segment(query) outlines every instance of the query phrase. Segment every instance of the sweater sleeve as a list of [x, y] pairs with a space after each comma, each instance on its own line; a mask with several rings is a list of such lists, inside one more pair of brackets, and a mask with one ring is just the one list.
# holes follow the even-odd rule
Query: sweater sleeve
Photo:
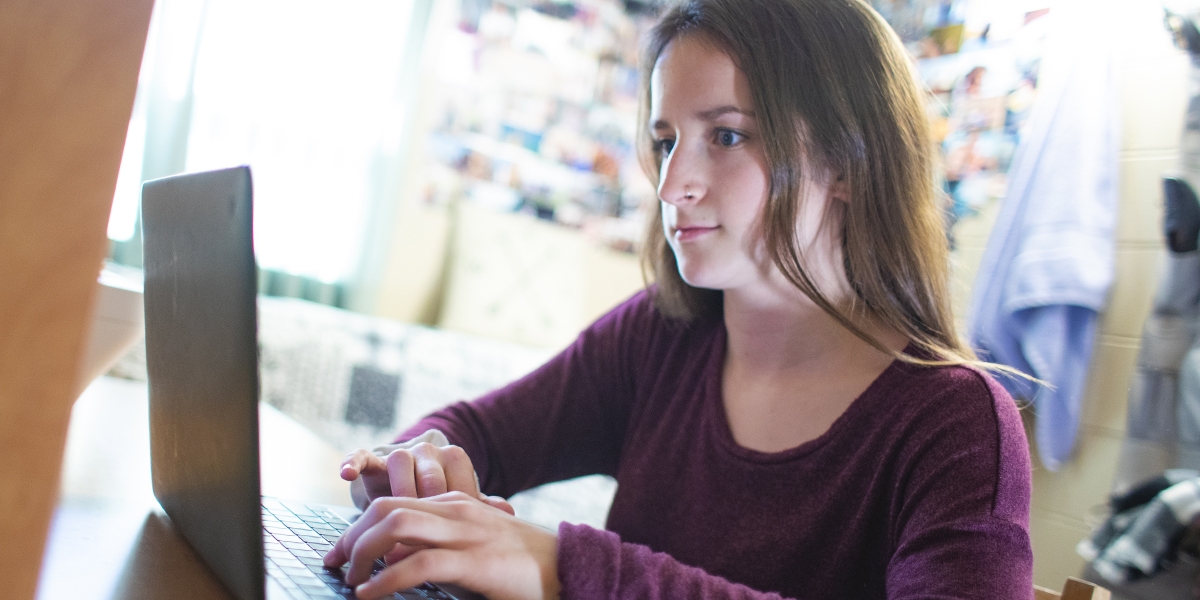
[[647, 292], [641, 292], [591, 325], [568, 348], [528, 375], [475, 401], [455, 403], [424, 418], [397, 439], [406, 440], [433, 428], [442, 431], [451, 443], [462, 447], [471, 458], [485, 494], [506, 496], [541, 484], [591, 474], [615, 475], [635, 387], [634, 369], [645, 343], [652, 335], [657, 316]]
[[655, 552], [646, 546], [622, 542], [615, 533], [597, 530], [584, 525], [575, 525], [563, 522], [558, 528], [558, 572], [563, 600], [614, 600], [629, 598], [641, 598], [649, 600], [682, 599], [782, 600], [780, 594], [760, 592], [706, 572], [699, 568], [685, 565], [665, 553]]
[[970, 369], [960, 369], [959, 384], [949, 389], [940, 402], [929, 403], [935, 410], [925, 411], [914, 429], [906, 432], [906, 450], [909, 454], [891, 522], [894, 550], [885, 573], [889, 600], [987, 598], [1032, 598], [1032, 552], [1028, 529], [1031, 487], [1031, 468], [1028, 445], [1015, 403], [990, 377]]

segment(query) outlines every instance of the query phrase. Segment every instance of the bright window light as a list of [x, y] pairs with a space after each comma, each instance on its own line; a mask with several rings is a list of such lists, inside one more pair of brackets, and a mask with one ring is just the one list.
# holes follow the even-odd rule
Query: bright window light
[[[109, 238], [128, 241], [134, 233], [148, 125], [146, 103], [151, 88], [168, 100], [190, 108], [185, 171], [194, 172], [249, 164], [254, 177], [256, 254], [261, 267], [334, 283], [351, 279], [359, 263], [367, 217], [374, 202], [395, 200], [380, 197], [388, 170], [394, 170], [399, 141], [404, 82], [398, 80], [412, 0], [358, 0], [349, 3], [332, 0], [173, 0], [166, 23], [152, 27], [150, 49], [155, 48], [154, 28], [189, 29], [180, 19], [197, 21], [201, 40], [194, 46], [195, 70], [187, 92], [193, 56], [183, 44], [165, 44], [157, 71], [149, 51], [144, 62], [110, 220]], [[151, 137], [161, 137], [163, 132], [151, 131]], [[148, 82], [150, 74], [163, 80]]]
[[255, 198], [255, 243], [259, 266], [333, 283], [351, 278], [360, 258], [366, 218], [381, 185], [382, 169], [393, 168], [383, 150], [389, 123], [395, 122], [397, 87], [410, 83], [397, 81], [412, 3], [387, 0], [333, 1], [210, 0], [193, 83], [194, 104], [187, 153], [187, 171], [198, 171], [247, 164], [252, 168]]

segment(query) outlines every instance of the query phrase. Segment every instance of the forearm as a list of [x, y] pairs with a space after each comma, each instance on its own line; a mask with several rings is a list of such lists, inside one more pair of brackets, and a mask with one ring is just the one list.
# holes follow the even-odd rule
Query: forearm
[[559, 526], [557, 567], [563, 598], [614, 599], [635, 597], [650, 600], [685, 599], [711, 599], [782, 600], [779, 594], [761, 592], [710, 574], [701, 569], [683, 564], [666, 554], [652, 551], [649, 547], [622, 542], [615, 533], [596, 530], [586, 526], [564, 523]]

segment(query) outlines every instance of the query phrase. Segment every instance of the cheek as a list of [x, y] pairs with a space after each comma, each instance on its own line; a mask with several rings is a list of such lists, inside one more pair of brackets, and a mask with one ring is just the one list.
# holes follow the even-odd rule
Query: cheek
[[752, 145], [739, 150], [715, 154], [713, 162], [713, 181], [718, 182], [731, 192], [738, 192], [740, 196], [757, 199], [766, 197], [769, 179], [769, 170], [765, 156], [760, 148]]
[[726, 217], [728, 223], [735, 224], [744, 239], [752, 232], [760, 229], [760, 216], [766, 201], [769, 188], [766, 168], [761, 162], [750, 157], [744, 157], [722, 170], [723, 174], [718, 180], [722, 188], [721, 196], [728, 199]]
[[676, 207], [668, 203], [660, 201], [660, 210], [663, 233], [670, 241], [670, 229], [676, 220]]

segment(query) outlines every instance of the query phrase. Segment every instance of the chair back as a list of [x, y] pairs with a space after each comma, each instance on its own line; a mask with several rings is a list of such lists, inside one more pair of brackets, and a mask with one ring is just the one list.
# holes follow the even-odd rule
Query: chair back
[[1070, 576], [1060, 593], [1045, 588], [1034, 586], [1035, 600], [1111, 600], [1111, 592], [1106, 589], [1091, 583]]

